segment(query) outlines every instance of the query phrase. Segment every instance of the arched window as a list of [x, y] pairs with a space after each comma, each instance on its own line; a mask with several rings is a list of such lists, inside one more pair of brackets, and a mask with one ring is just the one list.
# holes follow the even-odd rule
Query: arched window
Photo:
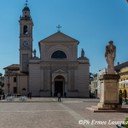
[[24, 35], [28, 34], [28, 27], [25, 25], [23, 29], [23, 34], [26, 34]]
[[62, 51], [58, 50], [59, 51], [55, 51], [52, 55], [51, 58], [62, 59], [63, 59], [67, 58], [66, 54]]
[[56, 79], [64, 79], [64, 77], [60, 75], [59, 75], [54, 78]]

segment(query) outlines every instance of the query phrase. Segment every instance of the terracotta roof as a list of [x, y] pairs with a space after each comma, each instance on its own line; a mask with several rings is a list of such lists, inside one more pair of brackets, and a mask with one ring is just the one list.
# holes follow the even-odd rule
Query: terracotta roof
[[117, 65], [113, 68], [117, 71], [119, 71], [123, 68], [128, 67], [128, 61], [125, 62]]
[[20, 65], [18, 64], [12, 64], [12, 65], [5, 67], [4, 70], [6, 69], [11, 70], [19, 70], [20, 69]]
[[[29, 74], [27, 73], [21, 72], [20, 69], [20, 65], [18, 64], [12, 64], [12, 65], [5, 67], [4, 70], [8, 69], [6, 70], [10, 71], [10, 75], [13, 76], [17, 76], [15, 75], [21, 76], [25, 76]], [[5, 72], [5, 76], [7, 76], [7, 72]]]

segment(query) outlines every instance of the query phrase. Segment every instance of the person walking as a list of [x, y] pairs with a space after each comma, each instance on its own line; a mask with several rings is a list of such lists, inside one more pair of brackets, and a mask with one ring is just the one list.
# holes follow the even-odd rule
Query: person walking
[[59, 91], [57, 95], [58, 97], [58, 102], [61, 102], [61, 93]]

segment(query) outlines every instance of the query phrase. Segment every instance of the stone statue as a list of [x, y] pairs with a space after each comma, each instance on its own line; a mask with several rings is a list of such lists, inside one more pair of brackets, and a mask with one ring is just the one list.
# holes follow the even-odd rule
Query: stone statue
[[82, 47], [81, 56], [81, 57], [85, 57], [85, 53], [83, 48]]
[[113, 45], [113, 41], [109, 41], [109, 43], [106, 47], [106, 50], [105, 55], [108, 66], [108, 74], [114, 74], [114, 62], [116, 54], [116, 46]]

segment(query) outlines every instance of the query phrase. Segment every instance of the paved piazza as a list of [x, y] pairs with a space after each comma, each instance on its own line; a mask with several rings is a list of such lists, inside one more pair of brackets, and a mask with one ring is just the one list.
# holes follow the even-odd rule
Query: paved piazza
[[[123, 121], [124, 119], [128, 114], [126, 113], [93, 113], [85, 108], [94, 105], [96, 105], [99, 101], [95, 99], [77, 99], [73, 98], [73, 99], [68, 98], [66, 99], [61, 99], [64, 100], [60, 103], [58, 103], [56, 98], [33, 98], [30, 100], [25, 101], [27, 102], [19, 102], [17, 98], [17, 100], [13, 102], [9, 102], [1, 101], [0, 104], [0, 128], [116, 128], [116, 126], [112, 125], [112, 121]], [[96, 125], [97, 121], [99, 123], [107, 123], [103, 125]]]

